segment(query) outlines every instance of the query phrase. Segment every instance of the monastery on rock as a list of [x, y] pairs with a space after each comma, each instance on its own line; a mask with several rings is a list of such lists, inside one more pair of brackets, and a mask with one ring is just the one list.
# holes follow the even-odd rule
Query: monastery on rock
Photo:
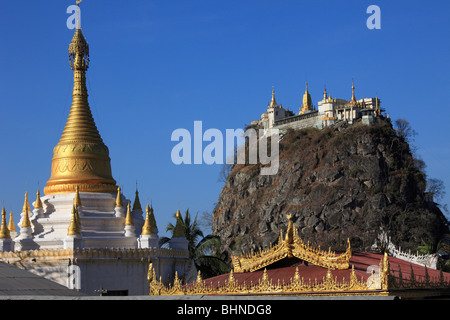
[[352, 96], [350, 100], [332, 98], [324, 88], [323, 99], [318, 102], [318, 109], [313, 106], [311, 96], [308, 90], [308, 83], [306, 83], [306, 87], [302, 102], [298, 114], [294, 114], [294, 112], [285, 108], [277, 103], [275, 97], [275, 91], [272, 89], [272, 98], [267, 108], [266, 112], [262, 114], [260, 119], [251, 121], [251, 125], [263, 128], [269, 136], [273, 127], [282, 131], [289, 128], [296, 129], [302, 129], [310, 127], [321, 129], [334, 124], [340, 121], [345, 121], [351, 124], [357, 121], [361, 121], [365, 124], [370, 124], [378, 117], [382, 116], [382, 111], [378, 97], [372, 98], [366, 98], [357, 100], [355, 96], [355, 87], [352, 81]]
[[[38, 189], [32, 211], [26, 192], [17, 234], [11, 211], [8, 226], [5, 208], [2, 212], [2, 221], [0, 231], [0, 260], [28, 270], [36, 274], [87, 294], [136, 295], [148, 294], [149, 290], [145, 280], [150, 262], [166, 282], [173, 278], [175, 272], [184, 276], [191, 269], [195, 269], [189, 258], [185, 234], [176, 234], [169, 243], [169, 248], [161, 248], [153, 208], [147, 206], [143, 213], [137, 190], [135, 196], [133, 207], [122, 193], [112, 176], [108, 147], [104, 143], [93, 119], [89, 105], [86, 84], [86, 72], [89, 66], [89, 47], [79, 23], [69, 47], [69, 62], [74, 74], [73, 98], [70, 113], [59, 143], [54, 148], [52, 162], [51, 175], [44, 189], [45, 196], [41, 196]], [[181, 222], [181, 215], [177, 212], [177, 225]]]

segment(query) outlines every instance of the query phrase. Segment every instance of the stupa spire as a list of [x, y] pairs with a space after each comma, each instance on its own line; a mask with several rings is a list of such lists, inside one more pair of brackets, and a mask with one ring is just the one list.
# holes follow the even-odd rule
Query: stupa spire
[[4, 207], [3, 206], [1, 213], [1, 219], [0, 235], [0, 239], [10, 239], [10, 232], [7, 226], [6, 219], [6, 212]]
[[354, 81], [352, 78], [352, 94], [351, 103], [355, 104], [356, 103], [355, 90]]
[[25, 198], [23, 208], [22, 210], [23, 214], [23, 218], [21, 228], [30, 228], [31, 226], [30, 218], [29, 217], [29, 213], [31, 213], [30, 205], [29, 202], [28, 198], [28, 194], [26, 191], [25, 196]]
[[187, 235], [185, 235], [184, 225], [183, 223], [181, 214], [179, 209], [178, 208], [176, 215], [176, 224], [173, 233], [173, 238], [183, 238]]
[[155, 234], [155, 231], [157, 228], [153, 210], [152, 206], [151, 209], [147, 203], [146, 210], [146, 217], [145, 222], [142, 228], [142, 235], [150, 235]]
[[[77, 184], [81, 192], [107, 192], [116, 193], [116, 183], [112, 176], [110, 163], [109, 152], [100, 135], [95, 123], [89, 106], [86, 82], [86, 72], [89, 66], [89, 46], [81, 30], [80, 19], [77, 19], [77, 27], [69, 47], [69, 62], [74, 74], [74, 82], [72, 98], [72, 104], [68, 118], [60, 140], [53, 152], [51, 176], [44, 190], [44, 194], [65, 193], [74, 192]], [[80, 1], [76, 1], [79, 6]]]
[[70, 223], [68, 228], [68, 232], [67, 235], [72, 236], [77, 236], [81, 235], [80, 227], [80, 223], [78, 214], [78, 210], [74, 204], [72, 210], [72, 215]]
[[272, 98], [269, 106], [272, 107], [278, 107], [278, 105], [275, 98], [275, 92], [273, 87], [272, 92]]
[[36, 196], [37, 194], [36, 200], [34, 205], [34, 209], [43, 209], [43, 205], [41, 200], [40, 197], [40, 192], [38, 187], [37, 193]]
[[133, 226], [134, 224], [133, 220], [130, 206], [130, 202], [128, 202], [127, 208], [127, 212], [125, 222], [125, 226]]

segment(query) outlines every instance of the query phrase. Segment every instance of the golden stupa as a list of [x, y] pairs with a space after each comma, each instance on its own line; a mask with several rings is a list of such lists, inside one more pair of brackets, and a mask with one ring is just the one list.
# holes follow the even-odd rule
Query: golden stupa
[[89, 64], [89, 46], [82, 33], [81, 27], [78, 25], [69, 47], [69, 61], [74, 74], [73, 98], [69, 116], [60, 140], [53, 150], [51, 176], [44, 190], [44, 194], [67, 193], [75, 192], [78, 185], [80, 192], [110, 192], [115, 193], [117, 189], [116, 182], [112, 177], [109, 152], [100, 135], [95, 123], [89, 106], [86, 82], [86, 74]]

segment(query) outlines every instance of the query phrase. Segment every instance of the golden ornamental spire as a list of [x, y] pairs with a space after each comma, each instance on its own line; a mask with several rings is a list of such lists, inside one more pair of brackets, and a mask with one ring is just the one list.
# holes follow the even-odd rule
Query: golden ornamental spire
[[151, 235], [155, 234], [155, 231], [157, 227], [156, 225], [156, 221], [154, 215], [153, 209], [151, 206], [151, 209], [147, 203], [146, 210], [146, 218], [144, 224], [142, 228], [142, 235]]
[[81, 200], [79, 192], [79, 187], [77, 184], [74, 198], [74, 202], [73, 205], [77, 208], [82, 206]]
[[117, 189], [117, 191], [116, 202], [115, 207], [123, 207], [123, 203], [121, 194], [121, 190], [120, 185]]
[[37, 197], [35, 202], [34, 209], [43, 209], [43, 205], [41, 200], [40, 197], [40, 192], [38, 187], [37, 193]]
[[307, 81], [305, 85], [306, 87], [305, 92], [303, 96], [302, 104], [299, 114], [302, 114], [306, 112], [307, 111], [311, 111], [313, 110], [312, 101], [311, 97], [308, 91], [308, 85]]
[[178, 208], [176, 215], [176, 224], [173, 233], [173, 238], [182, 238], [186, 237], [184, 226], [184, 223], [183, 223], [181, 214], [179, 209]]
[[115, 181], [112, 177], [109, 152], [100, 135], [95, 123], [89, 106], [86, 82], [86, 72], [89, 66], [89, 46], [81, 31], [81, 27], [77, 26], [72, 40], [69, 46], [69, 62], [74, 74], [74, 82], [72, 98], [72, 104], [68, 118], [60, 140], [53, 151], [51, 175], [44, 190], [44, 194], [65, 193], [74, 192], [77, 184], [82, 192], [107, 192], [116, 193]]
[[25, 198], [23, 207], [22, 212], [25, 213], [31, 213], [30, 205], [29, 202], [28, 198], [28, 194], [26, 191], [25, 196]]
[[27, 228], [31, 227], [31, 223], [29, 217], [29, 213], [31, 213], [30, 206], [28, 198], [28, 194], [26, 191], [25, 196], [25, 198], [23, 208], [22, 210], [23, 214], [23, 218], [21, 227], [23, 228]]
[[278, 105], [275, 99], [275, 92], [273, 88], [272, 93], [272, 98], [269, 106], [272, 107], [278, 107]]
[[292, 215], [288, 214], [287, 216], [288, 222], [288, 226], [286, 234], [285, 239], [286, 244], [291, 244], [293, 243], [294, 235], [294, 230], [292, 218]]
[[74, 205], [72, 209], [72, 215], [70, 223], [68, 228], [68, 232], [67, 235], [73, 235], [77, 236], [81, 235], [80, 227], [80, 223], [78, 214], [78, 210], [75, 205]]
[[4, 207], [3, 207], [1, 212], [2, 218], [0, 230], [0, 239], [10, 239], [10, 232], [7, 226], [6, 219], [6, 212]]
[[10, 212], [10, 219], [8, 224], [8, 228], [10, 232], [16, 232], [15, 223], [14, 225], [13, 214], [11, 210]]
[[128, 202], [127, 208], [127, 212], [125, 220], [125, 226], [133, 226], [134, 224], [131, 212], [130, 206], [130, 202]]
[[354, 82], [352, 78], [352, 94], [351, 103], [354, 104], [356, 103], [355, 90]]
[[141, 203], [140, 204], [139, 193], [137, 189], [136, 188], [135, 196], [135, 200], [134, 202], [132, 211], [138, 210], [142, 210]]

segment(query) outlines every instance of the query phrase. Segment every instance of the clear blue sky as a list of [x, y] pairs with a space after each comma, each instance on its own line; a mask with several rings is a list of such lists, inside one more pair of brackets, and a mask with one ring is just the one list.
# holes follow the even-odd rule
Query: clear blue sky
[[[222, 188], [218, 180], [220, 165], [174, 165], [171, 161], [171, 133], [178, 128], [185, 128], [192, 132], [194, 120], [203, 120], [203, 128], [233, 129], [242, 128], [265, 112], [274, 85], [278, 102], [296, 112], [300, 106], [306, 80], [314, 103], [321, 99], [324, 83], [332, 97], [350, 99], [351, 82], [354, 77], [357, 98], [378, 96], [393, 119], [405, 117], [418, 133], [415, 144], [427, 165], [427, 175], [444, 180], [448, 192], [443, 203], [450, 203], [450, 142], [448, 130], [450, 115], [449, 101], [450, 95], [450, 1], [353, 1], [245, 0], [99, 1], [85, 0], [81, 3], [83, 31], [90, 45], [91, 64], [87, 74], [90, 106], [103, 139], [109, 147], [114, 178], [124, 186], [125, 195], [133, 200], [137, 179], [142, 204], [152, 200], [161, 236], [179, 204], [182, 211], [188, 208], [194, 213], [212, 210]], [[76, 1], [0, 1], [0, 59], [2, 66], [0, 73], [0, 200], [4, 200], [6, 211], [13, 210], [17, 223], [26, 186], [33, 201], [39, 181], [41, 190], [50, 176], [52, 150], [59, 140], [70, 109], [73, 77], [68, 62], [68, 47], [74, 32], [66, 27], [67, 7]], [[366, 27], [367, 7], [376, 3], [381, 9], [381, 30], [370, 30]]]

